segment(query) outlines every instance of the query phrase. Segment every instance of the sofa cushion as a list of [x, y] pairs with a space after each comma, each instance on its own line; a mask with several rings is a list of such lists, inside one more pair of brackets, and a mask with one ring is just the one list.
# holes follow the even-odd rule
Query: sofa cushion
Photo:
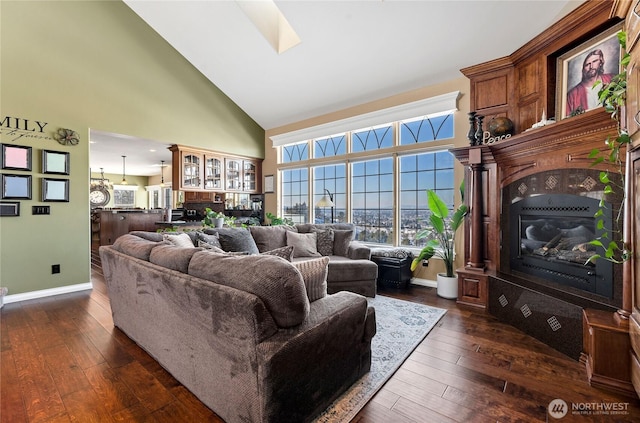
[[378, 273], [378, 267], [375, 262], [368, 260], [354, 260], [346, 257], [334, 255], [331, 258], [329, 265], [328, 282], [343, 282], [361, 280], [376, 280]]
[[305, 233], [288, 232], [286, 233], [287, 245], [294, 247], [294, 257], [309, 257], [320, 256], [317, 250], [317, 235], [315, 232], [309, 233]]
[[329, 257], [322, 257], [322, 258], [300, 261], [293, 263], [296, 268], [300, 271], [304, 282], [309, 301], [312, 302], [324, 297], [327, 295], [327, 280]]
[[291, 262], [293, 258], [294, 248], [293, 246], [286, 246], [284, 247], [278, 248], [260, 253], [260, 254], [267, 255], [271, 255], [275, 256], [280, 257], [290, 262]]
[[259, 251], [249, 231], [243, 228], [207, 228], [204, 232], [208, 234], [218, 234], [221, 247], [224, 251], [231, 252], [246, 252], [250, 254], [258, 254]]
[[330, 228], [336, 230], [345, 230], [354, 229], [355, 224], [351, 223], [332, 223], [318, 224], [304, 223], [300, 223], [295, 225], [299, 233], [306, 233], [311, 232], [315, 230], [324, 230]]
[[117, 238], [113, 245], [113, 248], [120, 252], [142, 260], [149, 261], [149, 257], [152, 249], [160, 244], [154, 241], [150, 241], [135, 235], [126, 234]]
[[152, 263], [170, 269], [178, 271], [183, 273], [187, 273], [190, 260], [195, 253], [202, 250], [202, 248], [194, 247], [189, 248], [181, 247], [171, 244], [166, 244], [159, 244], [151, 250], [149, 260]]
[[300, 325], [309, 313], [309, 301], [306, 293], [306, 289], [300, 273], [292, 264], [270, 255], [236, 256], [215, 253], [204, 250], [194, 253], [187, 270], [190, 275], [254, 294], [261, 299], [271, 314], [277, 325], [281, 327], [290, 327]]
[[202, 240], [198, 240], [197, 242], [197, 246], [208, 250], [213, 252], [220, 253], [225, 253], [223, 249], [218, 246], [211, 244], [208, 243]]
[[202, 241], [208, 244], [216, 247], [221, 248], [221, 246], [218, 233], [210, 234], [206, 234], [202, 232], [198, 231], [197, 233], [196, 231], [196, 237], [197, 241]]
[[172, 234], [164, 234], [163, 239], [170, 242], [174, 245], [178, 247], [187, 248], [192, 248], [195, 246], [191, 238], [188, 234], [184, 233], [176, 233]]
[[348, 253], [349, 245], [353, 238], [353, 229], [349, 230], [333, 230], [334, 234], [333, 253], [335, 255], [347, 257]]
[[150, 241], [159, 242], [163, 241], [164, 237], [163, 233], [159, 232], [137, 231], [132, 231], [128, 233], [145, 239]]
[[321, 230], [317, 229], [313, 231], [317, 233], [317, 249], [320, 254], [324, 256], [329, 256], [333, 255], [334, 246], [333, 248], [334, 240], [334, 232], [332, 228], [327, 228], [329, 229]]
[[282, 247], [287, 246], [286, 231], [292, 231], [297, 232], [297, 230], [294, 226], [282, 225], [276, 226], [250, 226], [249, 230], [260, 252], [270, 251]]

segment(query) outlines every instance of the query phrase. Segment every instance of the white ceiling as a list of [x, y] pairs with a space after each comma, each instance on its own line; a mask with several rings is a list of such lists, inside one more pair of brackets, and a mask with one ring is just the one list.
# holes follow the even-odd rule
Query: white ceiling
[[[434, 0], [412, 1], [390, 0], [332, 1], [275, 1], [302, 42], [279, 55], [234, 1], [190, 0], [123, 0], [126, 4], [260, 125], [265, 129], [269, 129], [460, 77], [460, 69], [510, 54], [579, 5], [584, 0]], [[92, 143], [91, 163], [100, 155], [104, 169], [110, 168], [114, 160], [106, 161], [109, 151], [116, 151], [110, 142], [110, 147], [102, 152]], [[131, 139], [113, 141], [131, 143]], [[138, 160], [147, 162], [146, 155]]]

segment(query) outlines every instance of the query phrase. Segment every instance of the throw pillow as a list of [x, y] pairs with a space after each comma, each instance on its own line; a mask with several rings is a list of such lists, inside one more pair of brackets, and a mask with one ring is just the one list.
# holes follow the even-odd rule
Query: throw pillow
[[334, 234], [333, 229], [330, 228], [325, 230], [314, 230], [317, 234], [317, 249], [319, 253], [323, 256], [328, 256], [333, 255], [334, 251], [333, 250], [334, 238]]
[[333, 251], [334, 255], [347, 257], [348, 251], [349, 245], [352, 240], [353, 236], [353, 230], [334, 230], [334, 238]]
[[198, 246], [213, 252], [220, 253], [226, 253], [220, 247], [206, 242], [201, 240], [197, 241]]
[[250, 226], [249, 230], [260, 252], [270, 251], [287, 245], [286, 238], [286, 231], [292, 231], [297, 232], [296, 226], [280, 225], [278, 226]]
[[294, 257], [309, 257], [320, 256], [317, 250], [317, 235], [315, 232], [309, 233], [299, 233], [288, 231], [286, 232], [287, 242], [287, 246], [294, 246]]
[[222, 249], [227, 252], [245, 252], [249, 254], [259, 254], [259, 251], [249, 231], [243, 228], [218, 228], [214, 229], [209, 229], [205, 230], [205, 233], [210, 234], [218, 233], [220, 243]]
[[292, 264], [301, 272], [309, 301], [312, 302], [324, 297], [327, 295], [327, 280], [329, 257], [324, 257], [316, 259], [296, 262]]
[[294, 248], [293, 246], [287, 246], [283, 247], [264, 252], [260, 254], [267, 255], [271, 255], [275, 256], [280, 257], [290, 262], [291, 262], [293, 258]]
[[202, 232], [197, 232], [196, 235], [197, 240], [216, 247], [221, 249], [221, 245], [219, 240], [219, 236], [217, 233], [211, 234], [206, 234]]
[[193, 248], [194, 244], [190, 236], [185, 233], [179, 233], [175, 234], [164, 234], [163, 239], [170, 242], [176, 246], [186, 248]]

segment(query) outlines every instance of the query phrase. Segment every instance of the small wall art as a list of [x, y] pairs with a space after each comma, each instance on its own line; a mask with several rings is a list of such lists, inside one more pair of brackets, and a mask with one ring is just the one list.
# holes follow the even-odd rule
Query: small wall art
[[31, 199], [32, 193], [32, 179], [31, 175], [1, 174], [1, 184], [2, 188], [1, 199]]
[[19, 216], [20, 214], [20, 202], [15, 202], [3, 201], [1, 202], [0, 203], [0, 216]]
[[2, 144], [2, 169], [32, 171], [32, 147], [28, 146], [11, 145], [7, 144]]
[[42, 201], [57, 202], [69, 202], [69, 179], [42, 178], [42, 185], [41, 189], [42, 193]]
[[70, 171], [70, 155], [68, 152], [64, 152], [48, 150], [42, 150], [42, 173], [49, 174], [56, 174], [69, 175]]

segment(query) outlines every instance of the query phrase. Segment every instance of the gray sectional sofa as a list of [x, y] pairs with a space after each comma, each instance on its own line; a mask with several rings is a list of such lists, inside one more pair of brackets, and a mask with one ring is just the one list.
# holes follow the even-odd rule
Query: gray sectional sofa
[[[293, 261], [298, 262], [307, 260], [320, 256], [329, 256], [329, 270], [327, 279], [328, 293], [335, 293], [339, 291], [346, 290], [370, 297], [376, 297], [376, 281], [378, 273], [378, 266], [370, 260], [371, 256], [370, 248], [354, 239], [355, 235], [355, 228], [353, 224], [344, 223], [334, 224], [297, 224], [293, 226], [251, 226], [248, 230], [256, 245], [256, 249], [253, 253], [261, 253], [283, 247], [287, 245], [295, 245]], [[241, 250], [237, 244], [228, 240], [232, 238], [237, 238], [242, 230], [238, 228], [224, 228], [222, 229], [205, 229], [205, 233], [219, 233], [222, 247], [232, 250]], [[309, 245], [305, 248], [304, 238], [316, 233], [315, 250], [313, 245]]]
[[295, 263], [271, 254], [235, 255], [219, 253], [199, 247], [179, 247], [171, 240], [149, 240], [133, 234], [127, 234], [99, 250], [115, 325], [151, 355], [179, 381], [226, 422], [309, 422], [371, 367], [371, 340], [376, 331], [375, 314], [364, 296], [344, 291], [331, 295], [308, 286], [321, 287], [327, 272], [327, 257], [321, 257]]

